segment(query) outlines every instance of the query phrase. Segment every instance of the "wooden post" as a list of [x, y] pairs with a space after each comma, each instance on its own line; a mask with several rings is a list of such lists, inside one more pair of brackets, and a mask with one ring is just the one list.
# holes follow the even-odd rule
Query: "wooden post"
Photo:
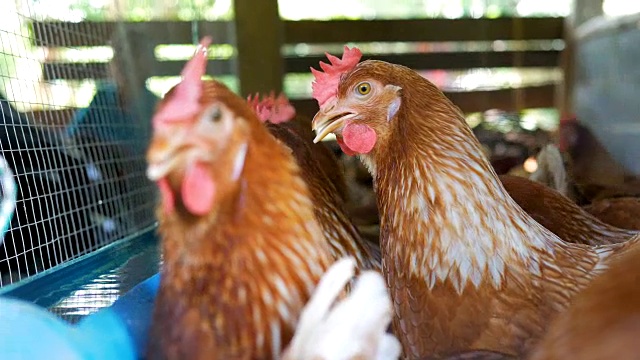
[[274, 0], [234, 0], [236, 48], [238, 52], [236, 69], [240, 85], [240, 94], [244, 96], [257, 92], [267, 93], [271, 91], [280, 92], [283, 87], [284, 66], [281, 51], [283, 40], [283, 25], [279, 15], [278, 2]]
[[129, 111], [133, 111], [138, 119], [149, 119], [152, 115], [154, 104], [149, 103], [150, 99], [146, 95], [146, 82], [149, 77], [153, 76], [157, 64], [154, 53], [155, 46], [153, 42], [149, 41], [148, 35], [132, 29], [127, 29], [122, 22], [117, 22], [112, 34], [111, 43], [114, 53], [110, 66], [111, 74], [116, 82], [121, 96], [126, 102]]
[[564, 73], [564, 81], [557, 93], [557, 97], [558, 108], [561, 114], [569, 114], [574, 112], [574, 107], [573, 90], [575, 82], [575, 48], [576, 46], [574, 33], [576, 28], [592, 18], [603, 14], [603, 0], [574, 0], [571, 13], [565, 20], [564, 32], [565, 48], [562, 54], [560, 62]]
[[563, 82], [559, 84], [556, 93], [556, 99], [557, 107], [561, 117], [574, 112], [573, 95], [575, 67], [575, 61], [574, 50], [575, 46], [574, 41], [574, 29], [571, 20], [565, 18], [564, 27], [564, 38], [565, 46], [560, 58], [560, 64], [559, 64], [563, 71]]

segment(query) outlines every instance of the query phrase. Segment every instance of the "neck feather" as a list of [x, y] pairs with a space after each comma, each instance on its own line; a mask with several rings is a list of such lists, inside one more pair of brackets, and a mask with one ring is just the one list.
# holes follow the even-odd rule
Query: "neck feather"
[[[412, 123], [409, 117], [396, 118], [395, 134], [405, 133], [412, 134], [405, 142], [390, 144], [387, 153], [376, 153], [367, 161], [374, 164], [376, 187], [381, 215], [382, 231], [390, 237], [382, 240], [386, 253], [404, 258], [412, 272], [426, 279], [430, 287], [446, 279], [452, 282], [459, 292], [470, 283], [477, 287], [486, 281], [498, 289], [504, 280], [506, 270], [512, 266], [525, 267], [530, 273], [539, 274], [539, 252], [551, 252], [560, 239], [540, 225], [521, 209], [509, 195], [481, 150], [481, 146], [457, 109], [448, 103], [451, 107], [428, 113], [413, 114], [411, 118], [422, 121]], [[401, 163], [386, 161], [382, 158], [401, 158]]]

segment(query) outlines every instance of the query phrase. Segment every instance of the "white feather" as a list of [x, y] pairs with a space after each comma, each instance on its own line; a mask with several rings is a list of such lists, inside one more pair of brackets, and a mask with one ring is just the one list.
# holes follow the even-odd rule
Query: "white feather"
[[385, 333], [392, 317], [392, 306], [384, 280], [379, 273], [372, 271], [365, 272], [357, 278], [353, 289], [347, 298], [331, 306], [354, 274], [355, 262], [353, 258], [345, 258], [337, 262], [325, 273], [312, 297], [303, 311], [295, 334], [283, 357], [286, 360], [310, 359], [327, 360], [347, 360], [358, 356], [359, 359], [388, 360], [398, 359], [401, 351], [400, 343], [393, 335]]
[[241, 174], [244, 167], [247, 150], [247, 145], [248, 144], [244, 143], [239, 150], [234, 161], [234, 167], [233, 165], [232, 175], [231, 179], [234, 181], [238, 179]]

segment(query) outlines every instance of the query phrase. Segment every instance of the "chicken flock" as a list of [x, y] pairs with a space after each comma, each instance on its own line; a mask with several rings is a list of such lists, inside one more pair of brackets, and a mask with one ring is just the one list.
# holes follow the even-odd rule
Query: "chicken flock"
[[[210, 37], [205, 37], [182, 72], [182, 81], [166, 94], [153, 116], [153, 137], [147, 153], [147, 176], [157, 184], [161, 197], [157, 210], [164, 259], [147, 350], [147, 359], [503, 359], [631, 359], [637, 357], [632, 340], [640, 335], [640, 271], [640, 229], [608, 222], [596, 202], [622, 199], [592, 199], [590, 212], [568, 193], [574, 186], [557, 148], [549, 146], [539, 155], [540, 171], [530, 178], [497, 174], [459, 109], [433, 84], [409, 68], [376, 60], [362, 61], [359, 49], [345, 47], [342, 57], [327, 55], [329, 63], [320, 63], [321, 70], [314, 69], [313, 95], [320, 107], [313, 120], [300, 116], [284, 96], [256, 94], [244, 100], [216, 80], [204, 80]], [[332, 133], [344, 154], [358, 157], [370, 174], [375, 194], [374, 202], [360, 201], [365, 208], [374, 204], [379, 226], [379, 242], [355, 224], [349, 198], [352, 193], [338, 158], [320, 141]], [[639, 200], [627, 195], [626, 202]]]

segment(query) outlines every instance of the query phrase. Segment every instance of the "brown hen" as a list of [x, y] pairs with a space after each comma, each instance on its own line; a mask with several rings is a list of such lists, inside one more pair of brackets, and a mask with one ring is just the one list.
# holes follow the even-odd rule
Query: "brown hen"
[[606, 268], [611, 255], [639, 243], [637, 238], [625, 243], [595, 247], [565, 242], [531, 218], [509, 195], [495, 173], [459, 109], [434, 85], [410, 68], [373, 60], [359, 62], [361, 54], [357, 49], [347, 49], [343, 58], [330, 57], [331, 65], [323, 64], [324, 73], [315, 70], [314, 95], [321, 107], [313, 122], [318, 141], [332, 131], [347, 154], [358, 154], [373, 175], [381, 221], [381, 242], [383, 267], [395, 308], [394, 329], [402, 344], [405, 356], [414, 359], [430, 356], [441, 356], [474, 349], [502, 352], [508, 355], [523, 356], [532, 349], [553, 319], [569, 305], [575, 293], [591, 282], [592, 278]]
[[158, 183], [162, 197], [158, 215], [164, 262], [161, 271], [161, 282], [155, 305], [149, 339], [148, 359], [276, 359], [292, 337], [300, 313], [323, 273], [334, 259], [315, 217], [307, 186], [300, 176], [300, 170], [290, 151], [271, 136], [245, 101], [218, 82], [200, 80], [205, 71], [207, 38], [183, 70], [183, 81], [171, 90], [160, 104], [154, 118], [154, 134], [148, 152], [148, 177]]
[[574, 181], [579, 184], [596, 184], [602, 186], [617, 186], [623, 184], [628, 175], [626, 170], [622, 165], [618, 163], [588, 127], [578, 121], [576, 117], [570, 116], [562, 118], [558, 129], [559, 147], [560, 151], [565, 152], [569, 155], [570, 160], [571, 176]]

